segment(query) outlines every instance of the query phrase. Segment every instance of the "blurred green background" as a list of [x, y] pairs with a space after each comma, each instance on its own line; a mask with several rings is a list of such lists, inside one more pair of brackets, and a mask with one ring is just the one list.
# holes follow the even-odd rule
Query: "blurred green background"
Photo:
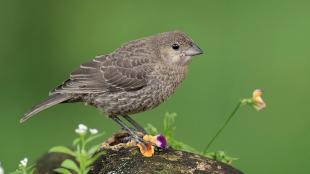
[[63, 104], [44, 111], [24, 124], [19, 124], [19, 117], [33, 105], [45, 98], [51, 89], [65, 80], [73, 69], [97, 55], [108, 53], [117, 48], [124, 42], [165, 31], [178, 30], [186, 32], [207, 53], [194, 59], [190, 66], [187, 78], [175, 94], [165, 103], [153, 110], [134, 116], [143, 125], [150, 123], [162, 128], [162, 119], [165, 111], [178, 112], [176, 138], [201, 150], [211, 138], [240, 99], [251, 95], [253, 89], [260, 88], [265, 90], [266, 109], [258, 113], [250, 107], [243, 107], [223, 133], [215, 142], [210, 150], [225, 150], [229, 155], [240, 158], [233, 165], [247, 173], [255, 174], [270, 173], [309, 173], [310, 121], [309, 99], [310, 71], [310, 1], [267, 0], [257, 1], [235, 0], [167, 1], [163, 0], [151, 1], [98, 1], [100, 0], [84, 1], [79, 0], [65, 1], [58, 0], [46, 1], [0, 0], [0, 89], [1, 93], [0, 108], [0, 160], [7, 173], [14, 170], [22, 158], [27, 157], [32, 162], [54, 145], [69, 145], [75, 136], [74, 130], [79, 122], [106, 132], [106, 137], [120, 128], [93, 107], [86, 107], [82, 104]]

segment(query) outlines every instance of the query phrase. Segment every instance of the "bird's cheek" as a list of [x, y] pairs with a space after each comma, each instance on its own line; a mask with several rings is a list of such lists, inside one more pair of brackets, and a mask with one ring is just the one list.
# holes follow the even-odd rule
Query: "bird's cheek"
[[181, 57], [180, 65], [181, 64], [182, 65], [186, 65], [190, 63], [192, 59], [192, 57], [190, 56], [185, 56]]
[[176, 63], [180, 62], [181, 58], [179, 55], [173, 55], [170, 57], [170, 61], [173, 63]]

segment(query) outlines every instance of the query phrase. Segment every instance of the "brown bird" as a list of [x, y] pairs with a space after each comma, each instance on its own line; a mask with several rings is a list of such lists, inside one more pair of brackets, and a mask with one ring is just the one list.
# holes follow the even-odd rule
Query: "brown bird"
[[193, 56], [204, 53], [184, 32], [174, 31], [159, 34], [128, 42], [113, 52], [109, 54], [98, 56], [94, 59], [82, 65], [77, 69], [71, 73], [69, 79], [49, 93], [49, 98], [31, 108], [23, 117], [20, 121], [22, 123], [35, 114], [54, 105], [61, 103], [84, 102], [98, 108], [119, 124], [125, 129], [137, 140], [139, 139], [135, 133], [118, 117], [121, 116], [134, 126], [138, 130], [145, 132], [141, 126], [132, 119], [129, 115], [145, 111], [154, 108], [166, 100], [175, 90], [185, 77], [187, 70], [187, 66], [190, 62]]

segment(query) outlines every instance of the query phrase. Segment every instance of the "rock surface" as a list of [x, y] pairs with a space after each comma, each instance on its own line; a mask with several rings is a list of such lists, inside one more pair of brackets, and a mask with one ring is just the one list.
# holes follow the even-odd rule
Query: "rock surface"
[[[171, 148], [163, 149], [157, 149], [153, 157], [145, 157], [141, 154], [134, 141], [132, 141], [126, 132], [118, 132], [103, 143], [101, 147], [97, 152], [105, 151], [106, 153], [98, 158], [91, 167], [89, 174], [183, 174], [241, 174], [243, 173], [230, 165], [195, 154], [177, 150]], [[35, 173], [42, 174], [51, 174], [56, 173], [52, 170], [59, 167], [62, 161], [71, 157], [67, 155], [59, 153], [50, 153], [43, 156], [43, 157], [37, 161]]]
[[115, 134], [103, 144], [101, 150], [107, 151], [107, 153], [99, 158], [93, 165], [92, 169], [90, 173], [93, 174], [128, 174], [132, 173], [139, 174], [178, 174], [182, 173], [187, 174], [204, 174], [202, 173], [211, 174], [242, 174], [242, 172], [236, 169], [229, 165], [195, 154], [187, 152], [177, 150], [170, 148], [165, 149], [156, 151], [153, 157], [146, 157], [142, 156], [134, 142], [130, 141], [126, 142], [128, 139], [128, 134], [124, 132], [120, 132]]

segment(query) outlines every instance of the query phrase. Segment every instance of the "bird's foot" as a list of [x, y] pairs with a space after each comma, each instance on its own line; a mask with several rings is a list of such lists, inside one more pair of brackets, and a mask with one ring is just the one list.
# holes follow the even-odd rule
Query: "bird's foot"
[[[141, 130], [134, 128], [129, 128], [131, 131], [132, 132], [136, 134], [137, 134], [137, 136], [142, 138], [143, 136], [147, 134], [146, 131]], [[126, 129], [128, 128], [122, 128], [122, 130], [127, 131], [131, 136], [130, 132]]]
[[128, 132], [132, 138], [137, 144], [140, 143], [146, 143], [143, 139], [144, 134], [140, 134], [142, 133], [136, 131], [135, 129], [134, 131]]
[[129, 116], [127, 115], [122, 115], [122, 117], [134, 126], [136, 132], [137, 131], [144, 133], [142, 134], [147, 134], [147, 133], [144, 128]]

